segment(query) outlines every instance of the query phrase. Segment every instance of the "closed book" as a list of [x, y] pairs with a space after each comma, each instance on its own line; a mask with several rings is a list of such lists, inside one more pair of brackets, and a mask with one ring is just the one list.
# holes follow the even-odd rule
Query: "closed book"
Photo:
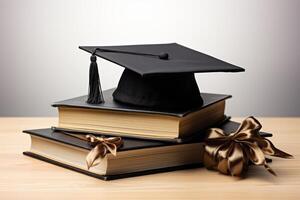
[[225, 110], [225, 100], [231, 97], [230, 95], [203, 93], [201, 94], [204, 102], [202, 106], [192, 109], [183, 109], [171, 110], [153, 109], [120, 103], [113, 100], [112, 95], [114, 88], [103, 92], [105, 102], [100, 104], [94, 105], [86, 103], [87, 96], [82, 96], [53, 104], [54, 107], [58, 107], [59, 115], [59, 122], [56, 128], [61, 129], [86, 132], [91, 132], [112, 135], [152, 139], [175, 139], [188, 137], [199, 131], [222, 122], [226, 118], [224, 114]]
[[[54, 131], [51, 129], [39, 129], [35, 130], [29, 130], [23, 131], [31, 136], [31, 147], [29, 151], [24, 152], [24, 154], [47, 162], [91, 176], [105, 180], [115, 179], [147, 174], [197, 167], [201, 166], [203, 149], [203, 138], [199, 137], [194, 139], [189, 142], [181, 144], [150, 140], [145, 140], [123, 137], [123, 145], [118, 151], [116, 157], [109, 153], [107, 154], [105, 158], [100, 164], [93, 167], [88, 170], [85, 161], [85, 159], [88, 153], [93, 147], [86, 141], [65, 133], [64, 132]], [[220, 127], [227, 132], [230, 132], [238, 126], [238, 123], [232, 122], [228, 122]], [[265, 136], [270, 136], [266, 133], [261, 134]]]

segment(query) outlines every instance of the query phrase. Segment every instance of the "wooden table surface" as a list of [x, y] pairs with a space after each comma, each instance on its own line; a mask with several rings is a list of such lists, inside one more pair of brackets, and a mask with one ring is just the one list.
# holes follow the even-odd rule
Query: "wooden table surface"
[[[30, 143], [29, 135], [21, 133], [23, 129], [43, 128], [48, 127], [57, 123], [57, 118], [0, 118], [0, 199], [74, 199], [159, 199], [248, 199], [300, 199], [300, 118], [261, 118], [259, 119], [263, 125], [263, 130], [274, 133], [272, 140], [277, 147], [294, 155], [295, 159], [288, 160], [275, 158], [270, 165], [276, 172], [278, 176], [274, 177], [267, 172], [263, 167], [250, 167], [247, 179], [240, 179], [223, 175], [213, 171], [209, 171], [203, 168], [163, 173], [117, 180], [107, 182], [84, 175], [22, 155], [22, 152], [29, 149]], [[239, 121], [242, 119], [235, 119]]]

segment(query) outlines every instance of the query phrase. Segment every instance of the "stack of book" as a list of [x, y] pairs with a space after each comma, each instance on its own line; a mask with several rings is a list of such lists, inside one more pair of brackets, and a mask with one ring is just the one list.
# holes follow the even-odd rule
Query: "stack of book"
[[[232, 96], [220, 94], [200, 93], [194, 76], [195, 72], [234, 72], [245, 71], [243, 69], [178, 44], [142, 45], [99, 47], [79, 47], [91, 54], [89, 95], [75, 98], [55, 103], [53, 106], [58, 108], [59, 122], [57, 126], [51, 128], [23, 131], [31, 136], [31, 148], [23, 154], [105, 180], [125, 177], [202, 166], [203, 144], [206, 128], [218, 127], [229, 133], [236, 130], [239, 124], [231, 121], [225, 114], [225, 101]], [[97, 162], [95, 166], [87, 166], [86, 157], [96, 148], [83, 137], [88, 134], [101, 137], [121, 137], [123, 144], [117, 151], [116, 155], [109, 152]], [[102, 93], [97, 68], [96, 55], [113, 62], [125, 68], [117, 88], [108, 90]]]
[[[222, 126], [227, 129], [234, 129], [237, 125], [233, 122], [228, 122], [228, 117], [224, 116], [225, 106], [225, 100], [231, 97], [230, 95], [202, 93], [203, 105], [193, 110], [183, 110], [174, 112], [165, 110], [146, 109], [136, 106], [125, 105], [114, 101], [111, 97], [114, 89], [103, 91], [105, 103], [95, 106], [86, 103], [87, 96], [83, 96], [55, 103], [53, 106], [58, 108], [59, 118], [58, 126], [47, 129], [31, 130], [23, 131], [31, 135], [31, 149], [23, 154], [61, 166], [81, 172], [103, 179], [110, 179], [135, 175], [152, 173], [160, 171], [165, 171], [198, 166], [201, 164], [202, 152], [203, 145], [201, 140], [204, 134], [200, 131], [212, 126]], [[88, 170], [85, 161], [85, 157], [92, 148], [87, 141], [76, 136], [89, 133], [96, 135], [117, 135], [122, 137], [124, 144], [118, 151], [116, 157], [109, 154], [106, 157], [100, 164]]]

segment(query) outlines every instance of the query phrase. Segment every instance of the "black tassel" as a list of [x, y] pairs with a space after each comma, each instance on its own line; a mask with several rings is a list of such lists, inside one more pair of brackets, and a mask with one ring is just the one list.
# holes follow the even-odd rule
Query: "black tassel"
[[89, 75], [89, 90], [87, 102], [89, 104], [99, 104], [104, 102], [100, 81], [98, 70], [97, 62], [96, 51], [106, 52], [117, 53], [122, 53], [135, 55], [152, 56], [157, 57], [160, 59], [164, 60], [168, 60], [169, 58], [169, 54], [164, 52], [159, 54], [154, 54], [135, 52], [123, 51], [117, 50], [113, 50], [100, 48], [96, 48], [93, 52], [91, 57], [90, 58], [91, 61]]
[[99, 75], [97, 63], [97, 59], [95, 53], [95, 51], [90, 58], [91, 64], [90, 62], [89, 79], [89, 90], [87, 102], [89, 104], [99, 104], [104, 102], [104, 100], [101, 87]]

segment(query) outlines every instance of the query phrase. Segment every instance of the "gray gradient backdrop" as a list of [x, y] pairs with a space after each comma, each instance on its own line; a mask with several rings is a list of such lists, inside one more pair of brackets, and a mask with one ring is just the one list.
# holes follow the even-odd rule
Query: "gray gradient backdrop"
[[[202, 91], [232, 94], [233, 98], [227, 103], [227, 113], [234, 116], [300, 116], [300, 64], [300, 1], [286, 0], [233, 0], [214, 0], [201, 1], [183, 0], [179, 1], [150, 0], [146, 1], [140, 0], [95, 0], [89, 1], [41, 0], [0, 0], [0, 96], [0, 116], [55, 116], [57, 111], [49, 106], [55, 101], [73, 97], [87, 93], [88, 79], [89, 55], [79, 50], [78, 45], [104, 45], [177, 42], [232, 63], [246, 68], [246, 72], [237, 74], [223, 73], [211, 74], [197, 74], [197, 81]], [[123, 69], [105, 61], [99, 61], [102, 84], [104, 89], [115, 87]]]

